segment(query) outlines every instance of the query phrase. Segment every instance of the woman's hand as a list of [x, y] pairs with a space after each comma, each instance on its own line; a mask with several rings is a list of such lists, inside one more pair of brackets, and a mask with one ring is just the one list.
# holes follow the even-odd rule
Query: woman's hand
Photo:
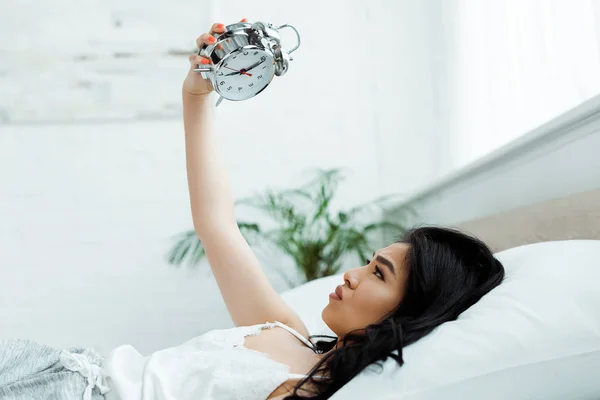
[[[209, 64], [212, 62], [209, 58], [195, 54], [188, 57], [191, 65], [186, 78], [185, 78], [182, 89], [184, 94], [195, 96], [207, 96], [213, 89], [211, 82], [207, 79], [204, 79], [199, 72], [194, 72], [196, 65]], [[225, 29], [225, 25], [221, 23], [214, 23], [208, 33], [203, 33], [196, 41], [199, 50], [203, 44], [211, 45], [215, 43], [216, 39], [213, 35], [213, 33], [222, 34]], [[246, 17], [240, 21], [243, 22], [247, 22]]]

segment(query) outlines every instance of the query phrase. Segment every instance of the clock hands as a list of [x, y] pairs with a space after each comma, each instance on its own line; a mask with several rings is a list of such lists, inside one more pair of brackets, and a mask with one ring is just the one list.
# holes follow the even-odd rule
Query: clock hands
[[227, 68], [232, 70], [236, 72], [234, 72], [224, 75], [226, 76], [230, 76], [238, 74], [243, 75], [251, 76], [253, 75], [247, 72], [251, 70], [263, 63], [266, 60], [261, 60], [251, 65], [250, 67], [239, 70], [239, 71], [232, 68], [226, 66], [225, 68]]
[[236, 71], [231, 73], [225, 75], [225, 76], [229, 76], [238, 74], [243, 75], [252, 76], [252, 74], [248, 74], [245, 69], [243, 69], [239, 70], [239, 71], [229, 67], [225, 66], [225, 68], [232, 69], [230, 70]]
[[264, 62], [266, 60], [262, 60], [260, 61], [255, 63], [249, 67], [245, 69], [246, 72], [251, 70], [253, 69]]

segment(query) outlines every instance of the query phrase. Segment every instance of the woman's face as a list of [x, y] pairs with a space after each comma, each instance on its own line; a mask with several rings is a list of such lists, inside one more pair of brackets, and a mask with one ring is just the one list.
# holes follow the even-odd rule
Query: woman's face
[[322, 318], [329, 327], [340, 339], [352, 330], [364, 328], [369, 324], [378, 322], [390, 312], [397, 308], [404, 294], [409, 273], [405, 267], [404, 257], [409, 245], [402, 243], [395, 243], [376, 252], [374, 256], [367, 265], [349, 270], [344, 275], [344, 284], [341, 288], [342, 299], [329, 298], [329, 303], [322, 312]]

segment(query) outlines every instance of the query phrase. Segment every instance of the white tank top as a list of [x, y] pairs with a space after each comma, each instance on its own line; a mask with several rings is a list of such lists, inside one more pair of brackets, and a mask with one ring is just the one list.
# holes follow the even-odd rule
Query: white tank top
[[307, 375], [289, 373], [289, 367], [270, 358], [267, 354], [244, 347], [244, 341], [247, 336], [257, 335], [263, 330], [278, 326], [293, 334], [307, 346], [315, 351], [315, 346], [292, 328], [278, 321], [261, 324], [210, 331], [178, 346], [158, 351], [145, 358], [130, 345], [119, 346], [110, 353], [104, 363], [104, 373], [109, 376], [108, 382], [112, 392], [107, 393], [107, 399], [136, 400], [264, 400], [279, 386], [289, 379], [303, 378]]

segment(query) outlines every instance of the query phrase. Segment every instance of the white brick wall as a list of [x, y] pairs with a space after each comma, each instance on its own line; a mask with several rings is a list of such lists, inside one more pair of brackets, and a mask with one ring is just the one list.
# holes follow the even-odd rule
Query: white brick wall
[[110, 117], [134, 118], [141, 116], [175, 117], [179, 115], [180, 79], [188, 67], [186, 53], [194, 52], [196, 36], [209, 24], [211, 6], [208, 0], [180, 0], [166, 4], [128, 1], [58, 0], [43, 2], [24, 0], [4, 0], [0, 7], [0, 122], [62, 121], [76, 119], [94, 119]]
[[[436, 146], [435, 29], [439, 26], [433, 2], [341, 2], [277, 2], [272, 0], [249, 4], [238, 1], [218, 2], [210, 17], [199, 2], [141, 3], [55, 1], [49, 4], [9, 0], [0, 5], [0, 72], [0, 113], [8, 124], [0, 124], [0, 331], [3, 335], [32, 338], [56, 346], [93, 346], [103, 351], [127, 342], [146, 352], [172, 345], [210, 329], [232, 325], [207, 266], [194, 271], [171, 269], [163, 259], [171, 236], [192, 227], [188, 201], [180, 106], [180, 85], [188, 65], [185, 57], [160, 56], [169, 48], [183, 49], [215, 19], [228, 23], [246, 17], [296, 25], [304, 39], [288, 74], [277, 80], [257, 98], [239, 103], [223, 102], [215, 116], [221, 151], [237, 197], [270, 186], [287, 186], [299, 182], [305, 168], [339, 166], [348, 168], [349, 176], [335, 206], [349, 206], [392, 191], [407, 193], [436, 175]], [[266, 269], [290, 267], [289, 260], [266, 254], [260, 256]], [[110, 25], [116, 14], [123, 18], [123, 30], [135, 26], [126, 36]], [[136, 57], [114, 59], [109, 54], [118, 51], [139, 51]], [[102, 54], [99, 60], [74, 60], [78, 55], [87, 54]], [[273, 273], [268, 273], [278, 291], [286, 287]], [[44, 58], [39, 61], [34, 54], [43, 50]]]

